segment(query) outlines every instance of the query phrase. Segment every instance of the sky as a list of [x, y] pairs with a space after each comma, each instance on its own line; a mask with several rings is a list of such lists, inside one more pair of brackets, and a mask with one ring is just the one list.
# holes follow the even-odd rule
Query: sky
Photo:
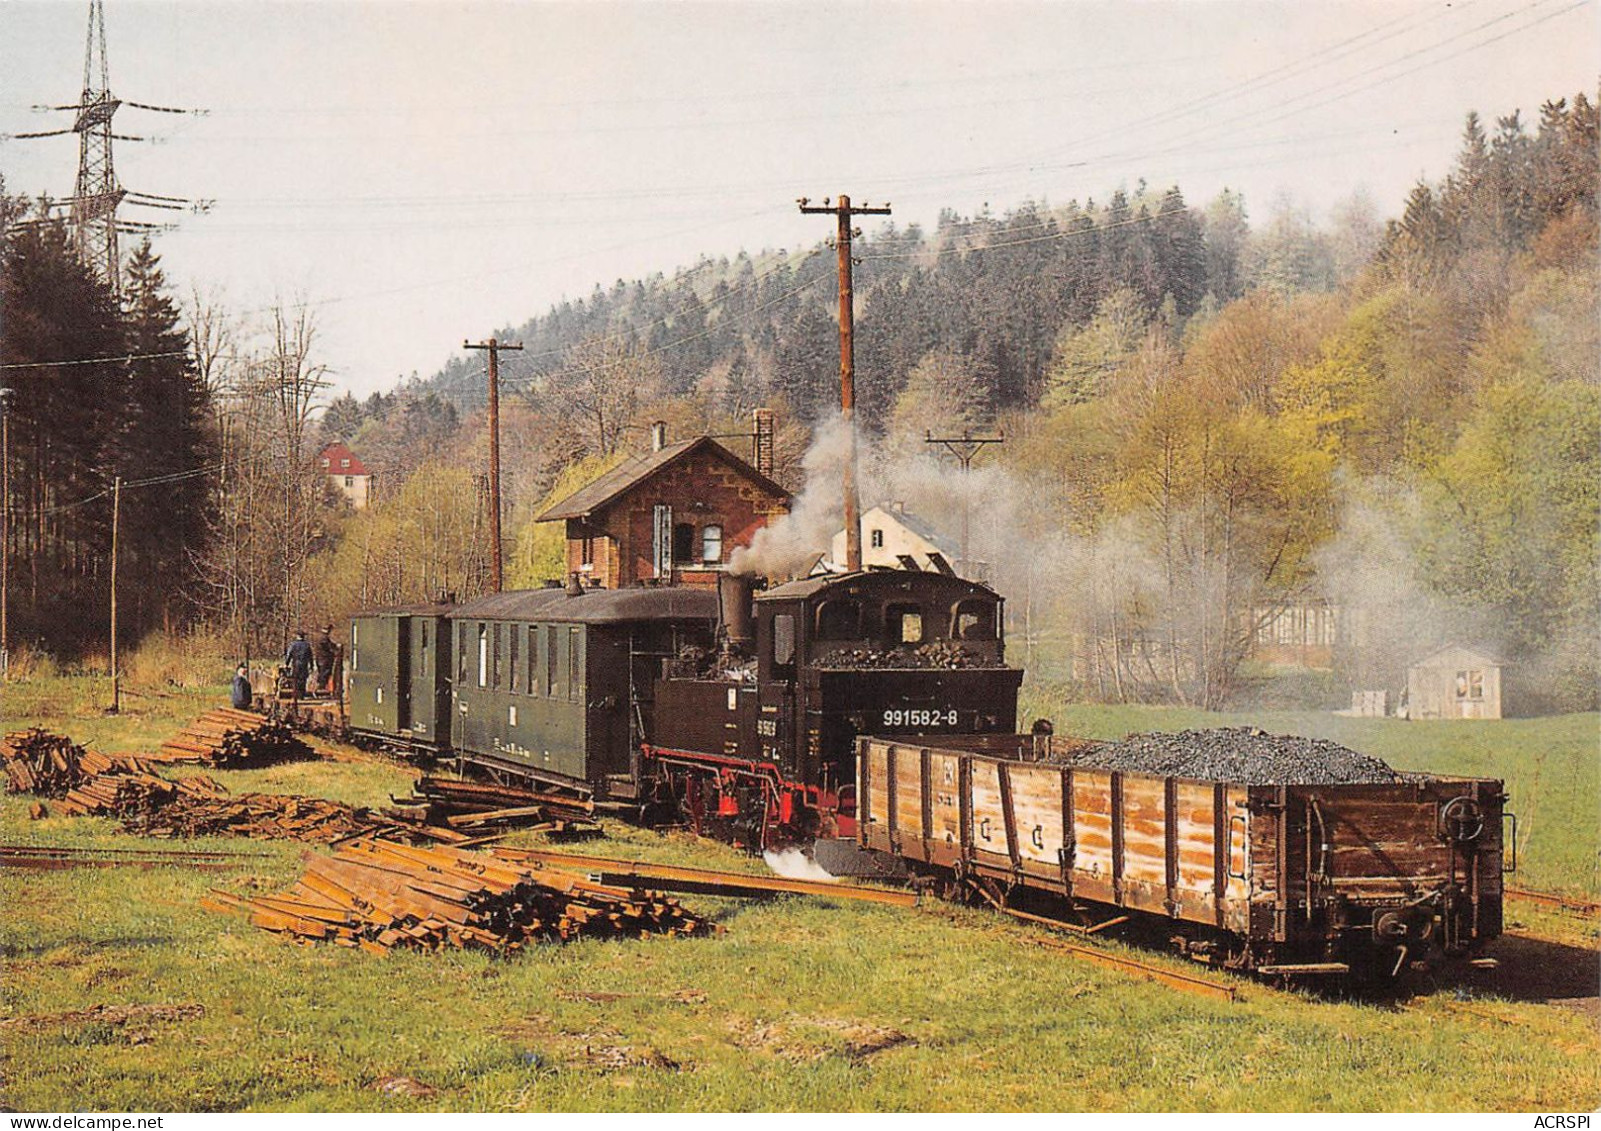
[[[200, 216], [123, 207], [126, 218], [179, 222], [154, 240], [173, 285], [205, 293], [256, 322], [277, 302], [310, 304], [334, 385], [364, 395], [416, 372], [427, 377], [462, 347], [617, 280], [693, 266], [700, 257], [809, 247], [830, 235], [831, 219], [798, 214], [797, 196], [891, 204], [894, 224], [932, 226], [941, 209], [1003, 212], [1026, 201], [1104, 200], [1117, 187], [1178, 185], [1196, 206], [1226, 187], [1242, 192], [1255, 221], [1290, 203], [1321, 219], [1358, 191], [1394, 217], [1414, 183], [1447, 175], [1470, 108], [1489, 120], [1519, 109], [1532, 124], [1543, 100], [1594, 90], [1601, 70], [1601, 0], [1274, 0], [740, 2], [408, 3], [104, 0], [111, 90], [120, 99], [207, 112], [203, 116], [119, 109], [116, 130], [153, 140], [115, 143], [116, 170], [125, 189], [214, 202]], [[11, 193], [70, 195], [76, 171], [76, 137], [10, 138], [70, 124], [70, 115], [32, 107], [76, 102], [81, 88], [88, 0], [0, 2], [0, 170]]]

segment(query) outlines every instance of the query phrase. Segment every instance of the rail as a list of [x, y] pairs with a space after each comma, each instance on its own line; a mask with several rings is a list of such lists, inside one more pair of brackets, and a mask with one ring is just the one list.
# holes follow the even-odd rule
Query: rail
[[502, 859], [585, 873], [600, 884], [635, 887], [646, 881], [654, 889], [738, 897], [760, 897], [781, 894], [798, 894], [877, 903], [897, 907], [915, 907], [919, 898], [914, 892], [778, 877], [768, 877], [541, 850], [502, 848], [490, 849], [493, 855]]
[[0, 845], [0, 867], [27, 870], [53, 870], [86, 867], [142, 867], [173, 866], [218, 870], [236, 868], [242, 861], [272, 857], [268, 852], [218, 852], [182, 849], [172, 850], [148, 849], [106, 849], [11, 845]]
[[1601, 912], [1601, 902], [1586, 900], [1557, 893], [1546, 892], [1510, 886], [1505, 886], [1502, 891], [1506, 897], [1521, 901], [1555, 908], [1559, 910], [1581, 915], [1595, 915]]

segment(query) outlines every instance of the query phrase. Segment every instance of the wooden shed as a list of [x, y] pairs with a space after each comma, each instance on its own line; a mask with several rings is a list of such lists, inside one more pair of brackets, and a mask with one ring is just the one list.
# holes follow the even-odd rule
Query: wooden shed
[[1497, 719], [1502, 717], [1502, 681], [1503, 663], [1481, 650], [1455, 645], [1448, 645], [1409, 667], [1407, 682], [1408, 716], [1413, 719]]

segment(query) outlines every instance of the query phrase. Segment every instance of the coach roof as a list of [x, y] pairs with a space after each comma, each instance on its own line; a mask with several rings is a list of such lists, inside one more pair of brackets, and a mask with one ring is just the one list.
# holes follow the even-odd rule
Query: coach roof
[[673, 619], [716, 621], [718, 609], [717, 591], [707, 588], [669, 587], [640, 587], [616, 590], [587, 589], [580, 595], [571, 595], [563, 588], [514, 591], [474, 598], [457, 606], [451, 615], [460, 620], [472, 619], [586, 623], [613, 623]]

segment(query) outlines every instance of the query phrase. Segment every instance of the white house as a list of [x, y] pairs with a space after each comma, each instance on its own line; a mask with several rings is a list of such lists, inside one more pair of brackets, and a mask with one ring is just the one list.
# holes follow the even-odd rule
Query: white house
[[[908, 513], [900, 502], [873, 506], [861, 516], [863, 566], [901, 568], [910, 564], [919, 570], [944, 572], [953, 569], [959, 557], [959, 549], [938, 532], [914, 515]], [[842, 569], [846, 556], [846, 533], [842, 528], [832, 539], [830, 557], [832, 569]]]

